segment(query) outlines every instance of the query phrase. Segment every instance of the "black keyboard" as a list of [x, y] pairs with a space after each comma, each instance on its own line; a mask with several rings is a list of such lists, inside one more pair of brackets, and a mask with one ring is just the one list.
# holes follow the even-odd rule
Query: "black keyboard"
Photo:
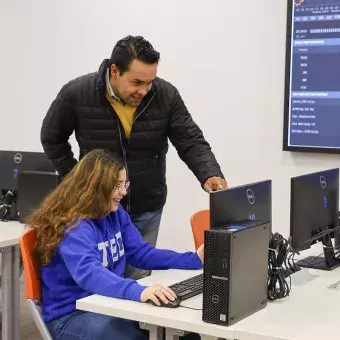
[[170, 286], [168, 287], [170, 288], [174, 291], [177, 296], [178, 299], [182, 301], [190, 298], [199, 294], [203, 293], [203, 274], [200, 274], [183, 281], [181, 281]]

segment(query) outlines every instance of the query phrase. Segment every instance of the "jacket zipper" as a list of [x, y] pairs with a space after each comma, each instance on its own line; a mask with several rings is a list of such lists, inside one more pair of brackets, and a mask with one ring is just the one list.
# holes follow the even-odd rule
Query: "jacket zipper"
[[[127, 161], [126, 151], [123, 145], [121, 132], [120, 123], [118, 122], [119, 131], [120, 141], [123, 152], [123, 156], [126, 170], [127, 174], [127, 178], [129, 178], [129, 174], [128, 170]], [[134, 118], [133, 123], [134, 124], [135, 122], [146, 109], [148, 107], [155, 95], [155, 92], [147, 104], [139, 114]], [[131, 206], [130, 196], [131, 184], [129, 188], [128, 187], [127, 198], [127, 212], [130, 213], [130, 204]], [[132, 131], [132, 126], [131, 129], [130, 136]], [[129, 140], [131, 139], [128, 139], [128, 143], [129, 145]], [[117, 116], [118, 120], [120, 119]]]
[[[152, 96], [147, 104], [139, 114], [134, 118], [133, 123], [134, 124], [135, 122], [146, 109], [148, 107], [155, 95], [155, 94], [154, 92], [153, 96]], [[132, 129], [131, 130], [132, 132]]]

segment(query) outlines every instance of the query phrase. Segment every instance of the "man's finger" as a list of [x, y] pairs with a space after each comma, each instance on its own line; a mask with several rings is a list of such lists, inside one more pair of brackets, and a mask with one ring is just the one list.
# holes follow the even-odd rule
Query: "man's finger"
[[217, 186], [217, 190], [223, 190], [223, 188], [224, 188], [222, 184], [218, 184]]
[[212, 189], [210, 185], [208, 184], [210, 183], [206, 183], [204, 187], [206, 189], [204, 190], [208, 192], [208, 193], [212, 191]]
[[227, 189], [228, 188], [228, 184], [226, 180], [222, 180], [222, 183], [223, 189]]
[[214, 184], [215, 185], [214, 190], [221, 190], [226, 189], [228, 188], [227, 183], [226, 181], [222, 179], [219, 179], [215, 181]]
[[212, 181], [211, 185], [210, 183], [211, 188], [213, 191], [217, 191], [223, 189], [223, 186], [221, 181], [217, 180], [216, 181]]
[[211, 186], [213, 190], [217, 190], [222, 188], [222, 185], [218, 182], [220, 181], [214, 181]]

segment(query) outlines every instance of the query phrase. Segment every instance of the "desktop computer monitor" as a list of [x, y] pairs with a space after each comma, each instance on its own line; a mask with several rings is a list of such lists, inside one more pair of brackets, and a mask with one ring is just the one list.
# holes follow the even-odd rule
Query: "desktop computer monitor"
[[[331, 239], [333, 237], [337, 239], [338, 231], [332, 232], [328, 229], [339, 227], [339, 169], [332, 169], [330, 170], [318, 172], [291, 178], [291, 212], [290, 216], [291, 220], [290, 227], [291, 245], [296, 251], [305, 250], [318, 241], [322, 241], [324, 252], [324, 257], [318, 256], [311, 256], [296, 263], [301, 267], [320, 269], [327, 270], [331, 270], [339, 266], [340, 262], [336, 257]], [[315, 237], [323, 231], [325, 235], [318, 237], [313, 241], [310, 240]]]
[[18, 181], [19, 175], [27, 171], [55, 172], [54, 168], [44, 153], [36, 152], [6, 151], [0, 151], [0, 193], [1, 197], [0, 206], [0, 220], [4, 221], [11, 220], [15, 220], [19, 219], [18, 205], [20, 193], [18, 195]]
[[0, 151], [0, 189], [2, 192], [13, 191], [17, 188], [17, 182], [19, 173], [26, 171], [34, 171], [55, 172], [54, 168], [50, 162], [45, 154], [40, 152], [32, 152], [10, 151]]
[[268, 222], [271, 231], [271, 180], [267, 180], [220, 191], [212, 192], [210, 195], [210, 229], [219, 229], [227, 227], [236, 222], [247, 221], [245, 220]]
[[49, 194], [58, 186], [61, 181], [60, 177], [54, 172], [30, 171], [26, 171], [19, 174], [18, 181], [18, 186], [19, 198], [18, 202], [19, 220], [20, 222], [25, 223], [27, 218], [43, 201], [47, 196]]

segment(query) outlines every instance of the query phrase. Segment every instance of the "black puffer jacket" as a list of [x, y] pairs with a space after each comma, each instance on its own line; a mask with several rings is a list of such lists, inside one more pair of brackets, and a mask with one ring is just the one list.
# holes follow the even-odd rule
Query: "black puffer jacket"
[[105, 95], [105, 74], [108, 67], [108, 60], [104, 60], [97, 72], [80, 77], [70, 82], [63, 87], [51, 105], [43, 122], [41, 132], [41, 141], [45, 152], [60, 175], [63, 176], [69, 172], [77, 162], [73, 155], [68, 139], [74, 130], [80, 149], [80, 159], [91, 150], [99, 148], [108, 149], [126, 161], [129, 178], [131, 184], [129, 193], [122, 203], [129, 212], [136, 213], [154, 211], [162, 207], [165, 203], [167, 190], [166, 185], [166, 154], [168, 150], [168, 137], [176, 148], [180, 157], [193, 172], [202, 185], [211, 176], [223, 176], [209, 145], [205, 140], [201, 131], [192, 119], [176, 88], [169, 83], [159, 78], [154, 81], [153, 88], [147, 95], [136, 112], [134, 121], [129, 140], [126, 139], [119, 119]]

